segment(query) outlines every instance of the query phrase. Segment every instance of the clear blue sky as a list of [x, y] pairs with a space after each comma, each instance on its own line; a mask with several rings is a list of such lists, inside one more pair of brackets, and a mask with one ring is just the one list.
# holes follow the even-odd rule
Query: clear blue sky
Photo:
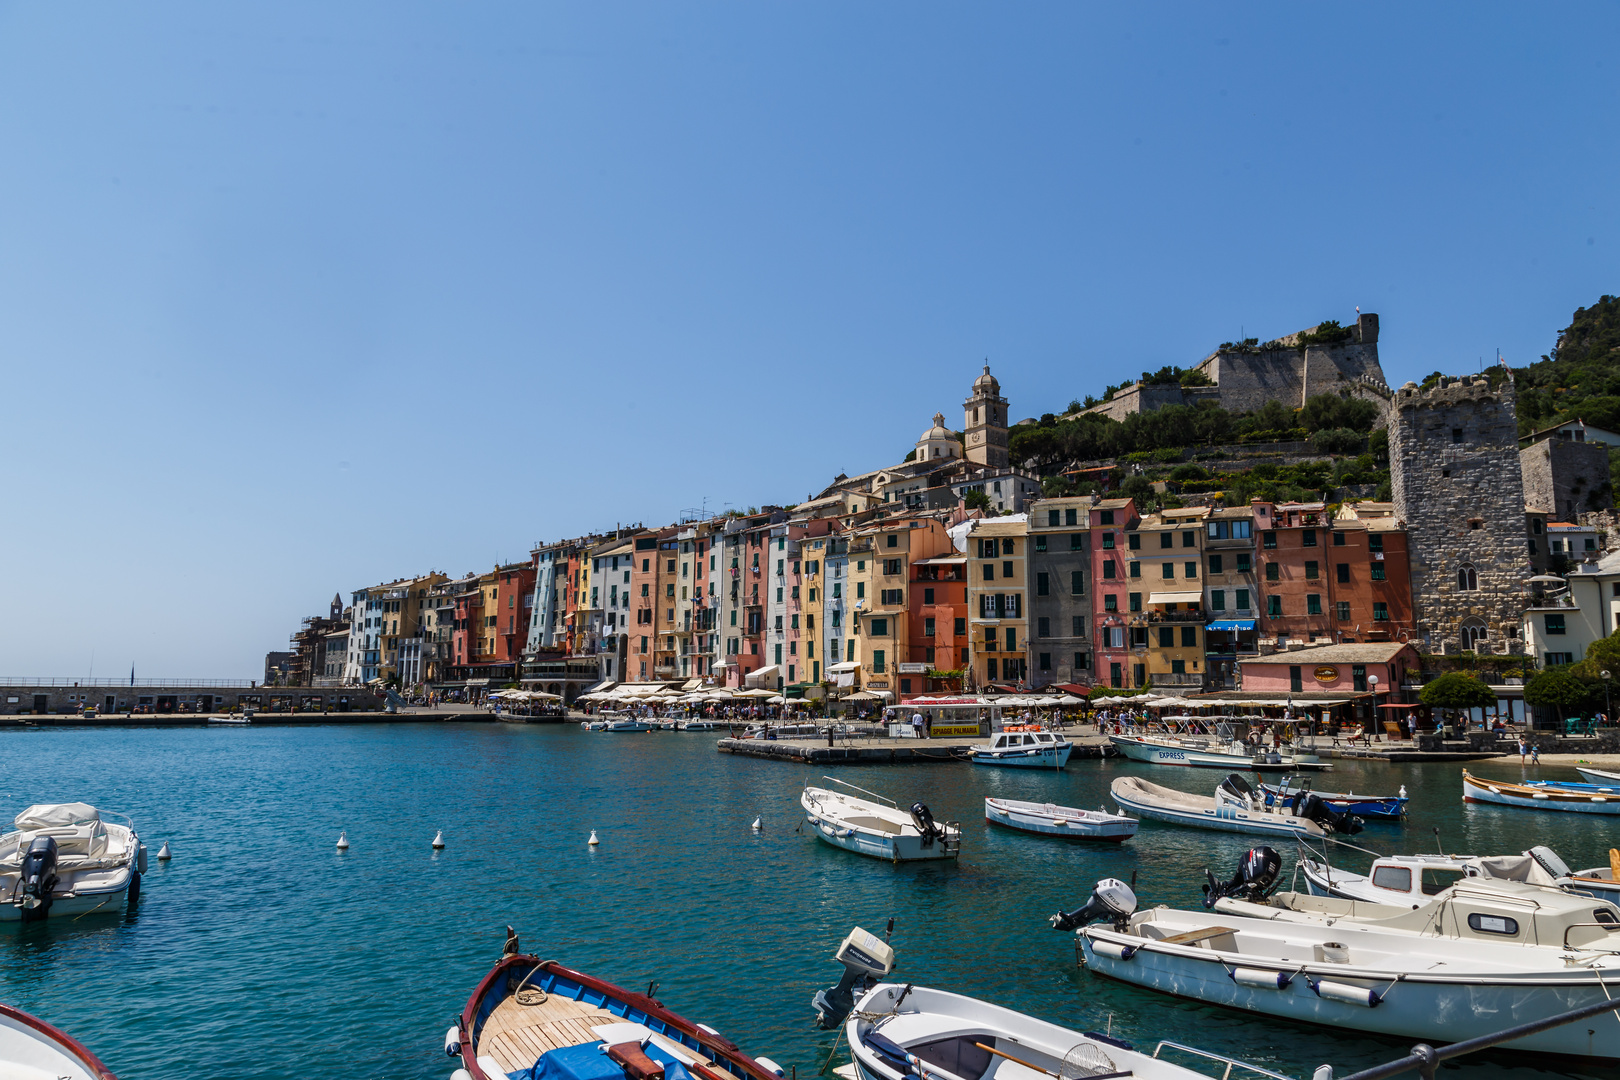
[[1040, 414], [1145, 369], [1197, 360], [1218, 343], [1378, 311], [1389, 379], [1474, 370], [1497, 349], [1519, 364], [1546, 351], [1575, 308], [1620, 288], [1616, 210], [1619, 9], [1613, 5], [572, 4], [278, 4], [0, 4], [0, 328], [9, 617], [0, 631], [0, 675], [142, 675], [246, 677], [332, 594], [432, 567], [458, 573], [525, 556], [533, 541], [709, 509], [801, 499], [833, 475], [898, 461], [938, 409], [957, 425], [966, 388], [988, 356], [1017, 417]]

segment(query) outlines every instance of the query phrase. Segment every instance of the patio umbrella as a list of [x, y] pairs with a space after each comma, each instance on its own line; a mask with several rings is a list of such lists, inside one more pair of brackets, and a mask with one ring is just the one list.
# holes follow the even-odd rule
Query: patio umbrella
[[1056, 700], [1056, 704], [1067, 707], [1071, 707], [1084, 704], [1083, 699], [1067, 694]]

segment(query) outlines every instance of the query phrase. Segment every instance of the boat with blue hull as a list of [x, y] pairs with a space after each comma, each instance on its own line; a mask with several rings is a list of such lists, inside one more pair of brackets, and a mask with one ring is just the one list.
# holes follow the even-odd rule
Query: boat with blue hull
[[1620, 793], [1574, 790], [1569, 787], [1543, 787], [1476, 777], [1464, 770], [1462, 774], [1464, 802], [1485, 803], [1534, 810], [1603, 815], [1620, 815]]
[[[446, 1053], [462, 1060], [450, 1080], [782, 1080], [783, 1070], [767, 1058], [753, 1059], [712, 1028], [680, 1017], [649, 994], [635, 993], [537, 956], [510, 952], [484, 977], [446, 1037]], [[516, 940], [509, 930], [509, 947], [516, 948]]]
[[1336, 811], [1353, 814], [1364, 819], [1400, 821], [1405, 818], [1408, 799], [1404, 785], [1400, 788], [1399, 794], [1394, 796], [1361, 795], [1321, 791], [1314, 788], [1311, 779], [1289, 775], [1276, 784], [1261, 782], [1259, 788], [1271, 806], [1279, 799], [1286, 802], [1302, 792], [1312, 792]]

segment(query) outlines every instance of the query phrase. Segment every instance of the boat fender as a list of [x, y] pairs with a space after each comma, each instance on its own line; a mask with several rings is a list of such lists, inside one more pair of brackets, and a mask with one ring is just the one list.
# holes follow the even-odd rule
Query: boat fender
[[126, 896], [126, 903], [131, 909], [140, 898], [142, 876], [138, 871], [130, 875]]
[[783, 1067], [767, 1057], [756, 1057], [754, 1060], [771, 1072], [780, 1077], [786, 1076], [786, 1073]]
[[1307, 979], [1307, 983], [1319, 998], [1368, 1007], [1376, 1007], [1383, 1000], [1377, 989], [1323, 979], [1314, 981]]
[[452, 1057], [459, 1057], [461, 1053], [461, 1045], [459, 1029], [459, 1025], [453, 1025], [447, 1030], [444, 1047], [446, 1055]]
[[1132, 959], [1138, 947], [1124, 944], [1093, 939], [1088, 939], [1095, 954], [1118, 960], [1127, 961]]
[[1293, 977], [1292, 973], [1243, 967], [1238, 967], [1226, 971], [1235, 984], [1248, 987], [1279, 990], [1290, 986]]
[[141, 844], [138, 849], [137, 858], [137, 871], [142, 874], [147, 873], [148, 863], [148, 852], [146, 844]]
[[456, 1069], [451, 1074], [449, 1080], [472, 1080], [471, 1074], [465, 1069]]

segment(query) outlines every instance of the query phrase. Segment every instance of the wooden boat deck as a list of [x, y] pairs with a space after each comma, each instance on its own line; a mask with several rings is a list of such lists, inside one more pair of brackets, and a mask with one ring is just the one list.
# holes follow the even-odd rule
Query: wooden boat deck
[[591, 1027], [623, 1022], [623, 1018], [596, 1006], [551, 994], [544, 1002], [531, 1006], [523, 1006], [511, 997], [501, 1001], [485, 1022], [476, 1047], [476, 1054], [492, 1056], [507, 1073], [516, 1072], [530, 1068], [540, 1056], [552, 1050], [598, 1041]]

